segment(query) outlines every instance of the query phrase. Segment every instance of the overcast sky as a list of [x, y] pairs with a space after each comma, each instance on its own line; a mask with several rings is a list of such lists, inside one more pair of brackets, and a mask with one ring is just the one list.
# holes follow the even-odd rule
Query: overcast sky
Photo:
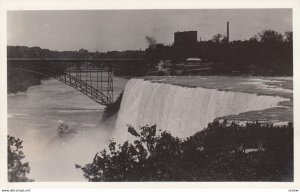
[[54, 50], [77, 50], [84, 48], [90, 51], [127, 50], [145, 49], [147, 45], [145, 39], [145, 35], [154, 37], [159, 43], [172, 44], [174, 40], [174, 32], [194, 30], [198, 31], [198, 39], [207, 40], [211, 39], [213, 35], [219, 33], [226, 35], [226, 21], [230, 21], [230, 40], [241, 40], [248, 39], [264, 29], [271, 29], [283, 33], [286, 31], [292, 31], [292, 13], [291, 9], [261, 9], [213, 10], [200, 10], [122, 10], [68, 11], [9, 11], [7, 15], [8, 29], [8, 45], [14, 45], [37, 46]]

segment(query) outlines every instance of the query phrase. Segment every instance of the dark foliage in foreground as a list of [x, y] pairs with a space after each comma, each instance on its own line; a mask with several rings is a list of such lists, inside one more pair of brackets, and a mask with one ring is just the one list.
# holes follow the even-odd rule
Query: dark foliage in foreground
[[112, 104], [107, 105], [104, 111], [102, 118], [102, 120], [105, 120], [112, 116], [118, 112], [120, 107], [123, 95], [124, 92], [121, 92], [115, 102], [111, 103]]
[[23, 146], [22, 145], [22, 141], [19, 139], [15, 139], [17, 138], [8, 135], [8, 152], [7, 150], [8, 156], [8, 181], [11, 182], [29, 182], [34, 180], [32, 180], [27, 178], [26, 174], [30, 173], [30, 168], [28, 162], [26, 163], [22, 163], [22, 161], [25, 157], [24, 153], [22, 151]]
[[112, 140], [108, 147], [109, 150], [104, 150], [96, 154], [92, 162], [83, 167], [75, 165], [82, 170], [85, 178], [89, 181], [195, 181], [293, 181], [293, 125], [291, 124], [279, 128], [268, 125], [262, 125], [258, 123], [241, 126], [234, 124], [229, 125], [214, 123], [209, 124], [207, 128], [184, 140], [181, 140], [167, 132], [156, 134], [156, 126], [148, 126], [140, 127], [141, 131], [137, 132], [133, 127], [129, 126], [127, 131], [137, 138], [133, 143], [126, 142], [121, 145], [118, 145]]

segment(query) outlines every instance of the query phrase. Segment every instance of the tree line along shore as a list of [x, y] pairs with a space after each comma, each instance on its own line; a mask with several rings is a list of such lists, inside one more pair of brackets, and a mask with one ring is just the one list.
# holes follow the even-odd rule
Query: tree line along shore
[[[140, 64], [129, 63], [125, 65], [114, 66], [114, 75], [131, 77], [136, 76], [145, 76], [151, 74], [156, 70], [157, 66], [160, 61], [171, 61], [170, 69], [176, 68], [176, 64], [182, 63], [188, 58], [201, 58], [204, 62], [212, 64], [210, 70], [205, 71], [200, 75], [238, 75], [283, 76], [293, 76], [293, 32], [286, 32], [283, 34], [273, 30], [263, 30], [247, 40], [236, 40], [228, 42], [226, 37], [220, 34], [216, 34], [210, 40], [204, 41], [200, 41], [192, 45], [166, 45], [159, 43], [149, 44], [149, 47], [144, 50], [131, 50], [121, 51], [93, 52], [82, 48], [77, 51], [55, 51], [38, 47], [14, 46], [7, 46], [7, 58], [61, 58], [84, 59], [143, 59], [144, 62]], [[157, 75], [162, 75], [159, 73], [153, 73]]]

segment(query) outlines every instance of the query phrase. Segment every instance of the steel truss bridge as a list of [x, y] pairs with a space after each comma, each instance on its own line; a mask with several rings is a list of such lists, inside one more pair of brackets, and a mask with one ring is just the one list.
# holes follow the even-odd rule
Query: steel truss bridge
[[76, 89], [93, 100], [99, 104], [103, 105], [107, 105], [111, 104], [114, 100], [113, 95], [113, 70], [116, 65], [127, 65], [140, 63], [144, 60], [140, 59], [72, 59], [50, 58], [8, 58], [7, 60], [8, 68], [18, 70], [35, 73], [48, 77], [54, 78]]

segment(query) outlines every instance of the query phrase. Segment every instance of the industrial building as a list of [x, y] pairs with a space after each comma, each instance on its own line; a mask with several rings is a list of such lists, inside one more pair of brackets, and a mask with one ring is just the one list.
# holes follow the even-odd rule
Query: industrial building
[[185, 31], [183, 32], [175, 32], [174, 35], [174, 45], [177, 47], [183, 47], [195, 45], [197, 44], [197, 31]]

